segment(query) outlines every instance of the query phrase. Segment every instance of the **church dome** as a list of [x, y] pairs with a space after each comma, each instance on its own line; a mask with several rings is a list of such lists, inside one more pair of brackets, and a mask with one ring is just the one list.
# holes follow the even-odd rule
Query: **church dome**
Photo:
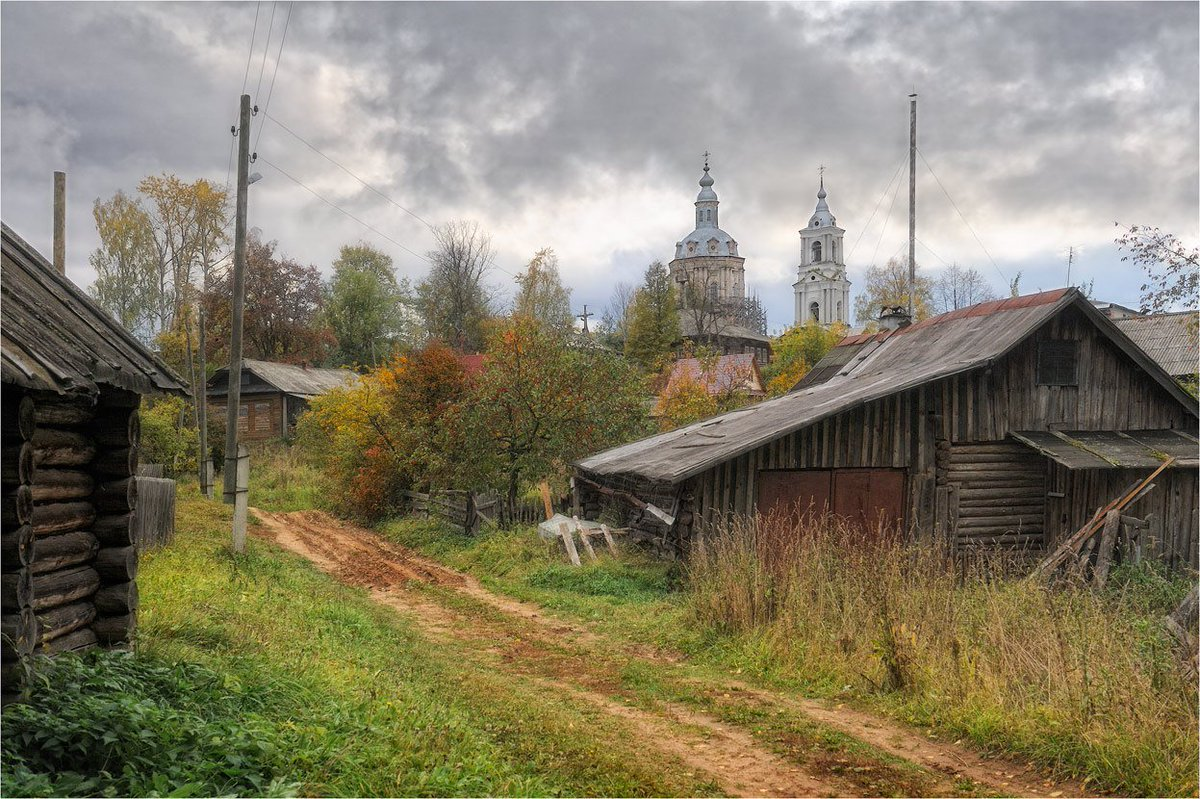
[[704, 174], [699, 182], [701, 189], [697, 196], [697, 202], [717, 201], [717, 196], [714, 190], [711, 188], [714, 184], [714, 180], [709, 173], [709, 168], [707, 164], [704, 167]]
[[824, 227], [836, 225], [836, 220], [830, 210], [826, 200], [827, 195], [823, 185], [823, 178], [822, 178], [819, 191], [817, 195], [818, 201], [813, 215], [810, 220], [809, 227]]
[[694, 230], [677, 243], [676, 258], [715, 256], [737, 256], [737, 243], [729, 234], [718, 227], [718, 211], [719, 201], [717, 195], [713, 189], [714, 181], [706, 161], [703, 174], [699, 182], [701, 189], [696, 200], [696, 226]]

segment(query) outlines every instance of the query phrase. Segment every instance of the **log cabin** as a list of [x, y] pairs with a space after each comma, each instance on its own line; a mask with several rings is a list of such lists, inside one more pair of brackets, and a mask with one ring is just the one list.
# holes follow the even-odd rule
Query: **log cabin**
[[[351, 370], [318, 368], [244, 358], [242, 371], [239, 416], [239, 436], [241, 440], [258, 441], [283, 438], [293, 430], [298, 416], [308, 408], [310, 400], [335, 388], [350, 384], [358, 378]], [[219, 414], [224, 419], [228, 390], [228, 367], [216, 371], [208, 382], [208, 395], [211, 413]]]
[[0, 355], [3, 517], [0, 525], [5, 699], [10, 698], [18, 659], [33, 653], [52, 654], [98, 646], [127, 645], [135, 627], [137, 607], [137, 481], [140, 401], [146, 394], [188, 395], [187, 385], [9, 227], [1, 225], [0, 280], [3, 314], [0, 324]]
[[1129, 511], [1148, 518], [1144, 552], [1173, 566], [1197, 566], [1197, 401], [1076, 289], [1062, 289], [975, 305], [893, 330], [846, 337], [786, 395], [590, 456], [574, 464], [575, 504], [584, 518], [597, 518], [603, 507], [620, 506], [628, 526], [668, 555], [684, 555], [694, 535], [725, 516], [822, 509], [875, 526], [882, 521], [917, 539], [945, 536], [958, 548], [1001, 547], [1036, 552], [1054, 547], [1129, 486], [1171, 456], [1177, 459], [1156, 481], [1156, 488]]

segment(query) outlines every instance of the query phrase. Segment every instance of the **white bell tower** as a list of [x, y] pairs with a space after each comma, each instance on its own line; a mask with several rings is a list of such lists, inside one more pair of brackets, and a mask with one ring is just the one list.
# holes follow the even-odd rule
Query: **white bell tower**
[[845, 231], [836, 225], [836, 221], [826, 202], [822, 171], [817, 205], [807, 226], [799, 231], [801, 238], [801, 254], [797, 282], [793, 285], [795, 298], [795, 324], [803, 324], [813, 319], [824, 326], [836, 322], [846, 324], [851, 312], [849, 301], [850, 284], [846, 272], [843, 247]]

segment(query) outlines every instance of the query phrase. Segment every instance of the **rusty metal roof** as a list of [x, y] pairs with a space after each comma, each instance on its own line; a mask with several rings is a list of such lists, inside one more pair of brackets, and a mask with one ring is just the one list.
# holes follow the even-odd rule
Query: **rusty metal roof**
[[1068, 306], [1078, 307], [1121, 348], [1194, 413], [1196, 401], [1125, 337], [1075, 289], [1064, 289], [972, 306], [895, 331], [848, 337], [816, 367], [829, 376], [822, 382], [807, 386], [800, 385], [787, 395], [593, 455], [576, 463], [577, 468], [599, 475], [621, 475], [675, 484], [772, 440], [858, 406], [937, 380], [979, 368], [1005, 355]]
[[1200, 315], [1193, 311], [1128, 317], [1113, 320], [1114, 324], [1161, 366], [1169, 375], [1181, 377], [1197, 374], [1200, 350], [1198, 346], [1197, 325]]
[[6, 225], [0, 224], [0, 298], [0, 380], [26, 388], [68, 394], [96, 396], [102, 384], [139, 393], [188, 393], [188, 385], [66, 277], [59, 274], [47, 260]]
[[1195, 436], [1179, 430], [1148, 430], [1144, 431], [1031, 431], [1013, 432], [1012, 437], [1068, 469], [1109, 469], [1113, 468], [1144, 469], [1156, 468], [1169, 457], [1176, 457], [1172, 468], [1195, 468], [1200, 465], [1198, 454], [1200, 443]]

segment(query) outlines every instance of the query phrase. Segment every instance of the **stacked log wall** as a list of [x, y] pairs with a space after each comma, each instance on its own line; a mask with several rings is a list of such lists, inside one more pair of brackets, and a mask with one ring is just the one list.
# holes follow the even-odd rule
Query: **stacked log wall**
[[28, 654], [49, 654], [128, 642], [136, 609], [136, 592], [125, 588], [126, 602], [102, 605], [96, 599], [103, 592], [129, 585], [136, 577], [137, 561], [132, 537], [137, 496], [136, 483], [139, 396], [130, 392], [104, 391], [94, 405], [88, 398], [66, 398], [51, 394], [23, 392], [10, 386], [5, 391], [3, 430], [3, 500], [2, 539], [4, 664], [6, 677], [15, 676], [14, 664]]

